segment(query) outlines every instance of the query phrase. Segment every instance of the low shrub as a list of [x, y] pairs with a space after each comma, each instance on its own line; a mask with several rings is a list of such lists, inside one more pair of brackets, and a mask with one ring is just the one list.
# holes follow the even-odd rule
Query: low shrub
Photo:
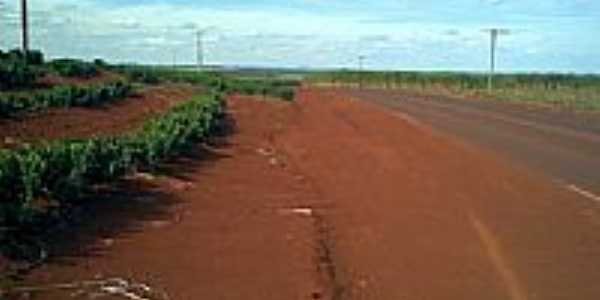
[[131, 84], [124, 82], [107, 83], [101, 86], [90, 86], [86, 87], [78, 86], [59, 86], [47, 91], [32, 93], [12, 93], [0, 94], [0, 117], [6, 117], [26, 113], [40, 111], [48, 108], [55, 107], [90, 106], [125, 97], [130, 94], [133, 89]]
[[293, 101], [295, 97], [295, 90], [298, 84], [297, 82], [293, 81], [266, 80], [250, 79], [234, 79], [232, 80], [225, 81], [226, 91], [232, 93], [238, 93], [248, 95], [257, 95], [270, 96], [289, 101]]
[[28, 87], [33, 85], [39, 77], [41, 77], [44, 73], [41, 67], [44, 61], [43, 54], [39, 51], [30, 51], [26, 54], [19, 50], [12, 50], [8, 52], [0, 51], [0, 89], [5, 90], [9, 90]]
[[48, 64], [49, 68], [57, 73], [61, 76], [66, 77], [71, 77], [90, 78], [96, 76], [99, 72], [99, 66], [95, 64], [73, 59], [59, 59], [52, 61]]
[[217, 94], [206, 96], [197, 96], [189, 101], [175, 107], [162, 116], [148, 121], [140, 130], [120, 136], [50, 142], [44, 145], [8, 151], [0, 149], [0, 227], [18, 226], [31, 221], [38, 216], [42, 216], [48, 211], [38, 205], [38, 199], [51, 199], [57, 207], [68, 206], [78, 200], [81, 192], [92, 184], [105, 182], [118, 178], [131, 170], [154, 166], [162, 160], [184, 149], [193, 143], [207, 136], [223, 112], [222, 98]]

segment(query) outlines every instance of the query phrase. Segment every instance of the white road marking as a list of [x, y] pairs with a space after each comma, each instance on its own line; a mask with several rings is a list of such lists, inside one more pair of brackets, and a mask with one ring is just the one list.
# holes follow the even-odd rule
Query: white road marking
[[415, 127], [424, 128], [425, 126], [423, 123], [414, 117], [407, 114], [403, 112], [397, 111], [398, 110], [387, 109], [383, 107], [382, 111], [392, 116], [400, 119]]
[[590, 192], [571, 184], [567, 186], [567, 189], [578, 194], [587, 198], [593, 201], [600, 203], [600, 196], [598, 196]]

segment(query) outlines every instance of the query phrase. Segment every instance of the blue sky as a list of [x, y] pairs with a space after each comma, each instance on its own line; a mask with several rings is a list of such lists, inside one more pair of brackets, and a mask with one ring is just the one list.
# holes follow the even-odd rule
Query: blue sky
[[[332, 68], [357, 66], [357, 55], [366, 55], [366, 67], [374, 69], [457, 70], [480, 71], [487, 69], [489, 38], [481, 29], [493, 27], [509, 28], [512, 34], [500, 37], [498, 65], [500, 71], [600, 73], [600, 0], [353, 0], [231, 0], [209, 1], [172, 0], [29, 0], [32, 20], [32, 44], [54, 58], [66, 56], [85, 58], [103, 57], [112, 62], [127, 62], [171, 64], [174, 60], [180, 63], [194, 63], [194, 30], [210, 27], [205, 38], [207, 63], [253, 66]], [[11, 48], [18, 45], [18, 0], [0, 0], [0, 48]]]

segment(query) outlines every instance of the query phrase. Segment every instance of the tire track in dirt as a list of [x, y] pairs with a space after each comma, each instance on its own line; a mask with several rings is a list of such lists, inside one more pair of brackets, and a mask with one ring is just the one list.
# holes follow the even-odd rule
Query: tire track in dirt
[[341, 278], [340, 267], [339, 263], [336, 258], [336, 248], [334, 235], [332, 226], [326, 219], [321, 209], [305, 208], [296, 208], [290, 210], [295, 214], [306, 216], [310, 219], [313, 233], [314, 255], [315, 272], [320, 279], [322, 291], [315, 291], [312, 296], [313, 299], [321, 299], [340, 300], [345, 299], [346, 287]]
[[318, 264], [318, 271], [326, 276], [328, 283], [328, 289], [330, 292], [330, 298], [333, 300], [342, 300], [345, 292], [344, 284], [340, 280], [339, 267], [336, 262], [335, 255], [335, 241], [332, 232], [331, 225], [328, 225], [324, 216], [317, 214], [313, 215], [313, 221], [315, 229], [316, 229], [317, 253], [319, 261]]
[[525, 292], [514, 271], [509, 265], [510, 265], [502, 252], [499, 244], [493, 234], [473, 212], [469, 212], [469, 218], [489, 256], [492, 263], [507, 287], [511, 300], [528, 300], [527, 293]]
[[268, 150], [260, 152], [269, 156], [273, 156], [276, 161], [283, 164], [283, 168], [295, 178], [299, 187], [304, 191], [305, 199], [291, 207], [285, 208], [285, 215], [293, 214], [305, 217], [310, 223], [312, 235], [311, 240], [313, 251], [313, 259], [315, 274], [319, 279], [321, 290], [313, 293], [311, 299], [321, 299], [338, 300], [349, 299], [350, 286], [344, 266], [337, 254], [336, 229], [330, 219], [330, 215], [336, 210], [335, 203], [326, 198], [326, 193], [321, 188], [316, 178], [304, 172], [302, 166], [302, 161], [295, 158], [294, 153], [289, 151], [289, 146], [286, 135], [295, 129], [299, 122], [305, 122], [302, 118], [303, 112], [303, 107], [301, 103], [296, 102], [290, 104], [290, 109], [293, 113], [286, 115], [284, 119], [279, 119], [286, 126], [274, 125], [280, 129], [277, 134], [271, 133], [266, 137], [269, 143]]
[[[348, 284], [344, 279], [343, 270], [336, 254], [335, 229], [332, 224], [328, 219], [328, 214], [335, 209], [334, 204], [325, 200], [324, 193], [310, 175], [303, 173], [298, 162], [287, 152], [284, 144], [281, 144], [281, 135], [285, 135], [285, 131], [289, 130], [289, 126], [279, 136], [271, 135], [269, 141], [273, 143], [273, 147], [281, 151], [278, 156], [280, 160], [285, 162], [287, 171], [292, 173], [307, 194], [310, 194], [311, 201], [305, 201], [292, 208], [287, 208], [286, 212], [307, 217], [309, 219], [312, 230], [312, 240], [314, 252], [314, 266], [316, 274], [321, 284], [322, 291], [313, 292], [312, 299], [319, 299], [342, 300], [347, 298]], [[296, 114], [290, 117], [287, 122], [292, 123], [297, 120], [298, 107], [296, 106]]]

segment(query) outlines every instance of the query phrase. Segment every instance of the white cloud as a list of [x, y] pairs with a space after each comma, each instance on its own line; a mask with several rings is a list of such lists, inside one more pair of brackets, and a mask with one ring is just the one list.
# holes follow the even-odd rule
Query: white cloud
[[[368, 65], [372, 67], [482, 69], [486, 67], [488, 37], [479, 30], [491, 26], [508, 26], [516, 29], [515, 34], [501, 38], [501, 47], [515, 63], [507, 62], [504, 66], [518, 67], [517, 63], [529, 61], [522, 58], [535, 54], [558, 53], [583, 57], [595, 52], [600, 45], [597, 40], [577, 38], [595, 29], [582, 30], [570, 21], [577, 12], [574, 8], [559, 1], [534, 2], [527, 0], [531, 8], [528, 15], [515, 9], [514, 1], [484, 0], [450, 0], [434, 6], [434, 1], [410, 1], [382, 0], [375, 3], [371, 1], [311, 0], [292, 0], [276, 7], [232, 6], [225, 7], [176, 4], [160, 1], [145, 4], [111, 5], [101, 1], [85, 0], [29, 0], [32, 11], [32, 45], [43, 48], [52, 57], [75, 56], [88, 59], [99, 56], [114, 61], [136, 61], [142, 63], [171, 63], [175, 51], [180, 62], [194, 63], [195, 29], [214, 26], [205, 36], [208, 63], [241, 64], [260, 64], [296, 66], [355, 66], [358, 53], [369, 56]], [[18, 11], [13, 2], [7, 2], [0, 13], [0, 47], [18, 46]], [[543, 10], [570, 16], [553, 19], [541, 15]], [[532, 68], [553, 67], [553, 56], [541, 65], [527, 65]], [[592, 58], [585, 66], [600, 71], [600, 63]], [[579, 41], [577, 49], [564, 46], [571, 41]], [[291, 9], [290, 3], [303, 6], [307, 9]]]

